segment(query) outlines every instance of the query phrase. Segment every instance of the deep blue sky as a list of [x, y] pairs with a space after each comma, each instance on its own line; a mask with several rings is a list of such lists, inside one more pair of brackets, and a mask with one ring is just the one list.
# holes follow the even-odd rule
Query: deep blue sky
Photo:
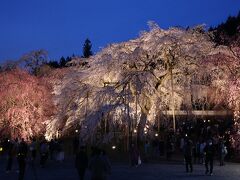
[[74, 54], [78, 55], [82, 55], [82, 45], [85, 39], [89, 37], [93, 44], [93, 48], [94, 52], [98, 52], [100, 47], [104, 47], [109, 43], [125, 41], [137, 37], [140, 31], [147, 29], [147, 21], [152, 20], [158, 23], [160, 27], [167, 28], [170, 26], [191, 26], [204, 23], [208, 26], [216, 25], [226, 20], [229, 15], [236, 15], [240, 9], [240, 0], [84, 0], [0, 0], [0, 62], [9, 59], [17, 59], [22, 55], [32, 50], [41, 49], [46, 49], [49, 53], [49, 57], [57, 59], [61, 57]]

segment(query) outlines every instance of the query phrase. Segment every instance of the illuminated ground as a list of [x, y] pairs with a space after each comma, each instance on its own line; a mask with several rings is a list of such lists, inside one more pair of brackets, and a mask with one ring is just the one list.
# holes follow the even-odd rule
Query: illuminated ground
[[[109, 177], [109, 179], [118, 180], [125, 180], [129, 179], [133, 180], [137, 179], [138, 180], [146, 180], [169, 179], [167, 180], [176, 179], [207, 179], [230, 180], [228, 179], [235, 180], [239, 180], [240, 174], [240, 164], [236, 164], [230, 163], [223, 167], [218, 166], [216, 161], [214, 169], [214, 176], [208, 176], [204, 175], [204, 167], [201, 165], [195, 165], [193, 174], [186, 174], [184, 171], [184, 166], [179, 163], [171, 163], [149, 164], [143, 165], [137, 168], [130, 168], [127, 164], [121, 163], [113, 163], [112, 169], [112, 173]], [[77, 180], [78, 178], [72, 162], [73, 161], [69, 160], [63, 163], [48, 162], [46, 169], [37, 168], [37, 180]], [[4, 162], [1, 158], [0, 169], [0, 180], [13, 180], [17, 179], [17, 174], [15, 171], [11, 173], [7, 174], [4, 171], [5, 167], [3, 166]], [[28, 166], [25, 180], [35, 180], [32, 169]], [[90, 179], [89, 172], [88, 171], [86, 180]], [[14, 168], [16, 171], [16, 164]]]

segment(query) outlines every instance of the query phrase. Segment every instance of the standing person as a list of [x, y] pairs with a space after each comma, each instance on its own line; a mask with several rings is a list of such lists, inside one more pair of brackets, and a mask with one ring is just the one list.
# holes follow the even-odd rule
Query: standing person
[[57, 144], [57, 161], [62, 162], [64, 161], [65, 154], [64, 153], [63, 143], [60, 139]]
[[47, 160], [48, 158], [48, 154], [49, 148], [47, 142], [44, 140], [43, 140], [40, 145], [40, 164], [42, 168], [44, 168]]
[[201, 141], [199, 149], [200, 153], [200, 162], [201, 164], [205, 164], [204, 160], [205, 162], [205, 155], [204, 151], [206, 144], [206, 142], [202, 140], [202, 143]]
[[138, 164], [138, 159], [140, 155], [138, 149], [136, 145], [132, 144], [130, 150], [130, 154], [131, 166], [136, 166], [137, 168]]
[[106, 165], [107, 169], [107, 173], [110, 174], [111, 172], [111, 165], [110, 160], [105, 150], [102, 150], [101, 152], [101, 156]]
[[174, 142], [173, 144], [172, 140], [168, 139], [170, 140], [167, 140], [167, 160], [171, 160], [172, 154], [173, 156], [174, 148]]
[[50, 157], [51, 160], [54, 160], [54, 154], [55, 146], [55, 142], [52, 138], [49, 143], [49, 147]]
[[201, 159], [200, 154], [200, 142], [198, 139], [195, 145], [196, 155], [196, 159], [197, 163], [200, 163], [200, 157]]
[[220, 162], [220, 166], [224, 166], [225, 164], [224, 160], [226, 155], [227, 155], [228, 151], [227, 152], [227, 147], [225, 145], [223, 141], [221, 141], [220, 144], [219, 150]]
[[91, 158], [89, 163], [89, 167], [91, 174], [91, 180], [106, 180], [107, 178], [107, 174], [109, 173], [108, 170], [108, 166], [106, 162], [103, 157], [102, 158], [101, 151], [98, 149], [96, 149], [96, 151], [95, 155]]
[[88, 158], [85, 147], [83, 146], [82, 145], [76, 155], [75, 164], [75, 166], [78, 172], [79, 178], [80, 180], [84, 180], [85, 173], [88, 166]]
[[35, 138], [33, 138], [31, 144], [30, 145], [31, 159], [34, 163], [36, 158], [37, 152], [37, 143]]
[[23, 180], [24, 178], [25, 171], [26, 165], [26, 160], [28, 151], [28, 147], [25, 141], [24, 140], [23, 138], [19, 145], [17, 154], [17, 158], [19, 167], [19, 175], [18, 180]]
[[148, 141], [146, 141], [144, 145], [145, 161], [148, 162], [150, 151], [150, 145]]
[[7, 160], [7, 161], [6, 173], [8, 173], [12, 170], [12, 166], [14, 154], [14, 145], [12, 141], [10, 140], [9, 139], [6, 143]]
[[185, 163], [186, 167], [186, 171], [187, 173], [189, 172], [189, 168], [190, 168], [190, 172], [194, 171], [193, 170], [192, 161], [193, 149], [193, 145], [192, 141], [188, 138], [186, 138], [183, 150], [184, 152]]
[[209, 169], [208, 164], [210, 164], [210, 175], [213, 175], [213, 162], [215, 151], [212, 140], [209, 140], [207, 144], [204, 149], [205, 155], [205, 166], [206, 170], [205, 174], [208, 174], [209, 173]]
[[75, 138], [74, 136], [73, 143], [73, 152], [75, 155], [78, 151], [79, 145], [79, 139], [77, 135]]

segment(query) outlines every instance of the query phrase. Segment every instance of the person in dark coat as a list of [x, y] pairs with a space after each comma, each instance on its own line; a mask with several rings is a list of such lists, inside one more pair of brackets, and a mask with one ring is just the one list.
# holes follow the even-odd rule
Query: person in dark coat
[[31, 158], [32, 162], [35, 162], [36, 157], [37, 153], [37, 143], [35, 138], [33, 138], [31, 143], [30, 146]]
[[78, 151], [79, 145], [79, 137], [74, 137], [73, 142], [73, 152], [75, 155]]
[[24, 140], [23, 138], [19, 145], [17, 154], [17, 158], [19, 167], [19, 175], [18, 180], [23, 180], [24, 178], [25, 171], [26, 165], [26, 160], [28, 151], [28, 147], [25, 141]]
[[84, 180], [85, 173], [88, 166], [88, 157], [84, 146], [81, 146], [79, 150], [76, 155], [75, 164], [75, 166], [78, 172], [79, 178], [80, 180]]
[[[204, 149], [205, 155], [205, 166], [206, 170], [205, 174], [206, 174], [210, 173], [210, 175], [213, 175], [213, 161], [215, 153], [215, 148], [214, 148], [212, 140], [209, 140], [207, 144]], [[209, 173], [209, 168], [208, 166], [210, 163], [210, 171]]]
[[189, 172], [189, 168], [190, 168], [190, 172], [194, 171], [193, 170], [192, 160], [193, 150], [193, 145], [192, 141], [188, 138], [186, 138], [183, 149], [185, 161], [186, 168], [186, 172]]
[[6, 144], [7, 158], [7, 164], [6, 171], [7, 173], [11, 171], [12, 170], [12, 166], [14, 154], [14, 145], [12, 141], [10, 140], [8, 140]]
[[109, 171], [109, 165], [106, 160], [107, 159], [103, 157], [105, 156], [102, 156], [100, 149], [96, 149], [95, 154], [90, 160], [89, 163], [89, 169], [91, 173], [91, 180], [106, 180], [107, 178], [107, 174], [111, 173]]
[[40, 164], [42, 168], [44, 168], [46, 164], [47, 158], [48, 160], [49, 147], [46, 141], [47, 140], [43, 140], [40, 145]]
[[140, 155], [139, 151], [136, 145], [134, 144], [132, 144], [130, 150], [130, 154], [131, 166], [138, 166], [138, 159]]
[[224, 166], [225, 164], [224, 159], [225, 161], [225, 155], [226, 157], [228, 150], [227, 152], [227, 147], [225, 145], [223, 140], [221, 140], [219, 146], [219, 156], [220, 160], [219, 158], [220, 162], [220, 166]]

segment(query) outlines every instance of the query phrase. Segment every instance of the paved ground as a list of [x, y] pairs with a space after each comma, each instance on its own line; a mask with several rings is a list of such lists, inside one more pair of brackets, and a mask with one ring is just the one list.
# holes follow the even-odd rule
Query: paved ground
[[[166, 180], [181, 179], [185, 179], [189, 180], [192, 179], [196, 180], [200, 179], [223, 180], [240, 180], [240, 164], [228, 163], [226, 166], [222, 167], [215, 165], [214, 170], [214, 176], [206, 176], [204, 173], [204, 165], [194, 165], [194, 172], [190, 174], [185, 173], [184, 165], [176, 162], [175, 163], [161, 162], [159, 163], [154, 163], [144, 164], [137, 168], [133, 168], [129, 167], [126, 163], [112, 163], [112, 173], [108, 179], [111, 180], [157, 180], [161, 180], [168, 179]], [[74, 168], [71, 160], [62, 163], [48, 162], [47, 167], [44, 169], [37, 167], [36, 171], [37, 175], [37, 180], [78, 180], [77, 174]], [[15, 163], [13, 172], [6, 174], [4, 170], [5, 160], [0, 158], [0, 180], [17, 180], [17, 175], [16, 170], [17, 166], [15, 161]], [[26, 172], [25, 180], [35, 180], [32, 168], [28, 165]], [[88, 180], [90, 176], [89, 172], [87, 172], [86, 179]]]

